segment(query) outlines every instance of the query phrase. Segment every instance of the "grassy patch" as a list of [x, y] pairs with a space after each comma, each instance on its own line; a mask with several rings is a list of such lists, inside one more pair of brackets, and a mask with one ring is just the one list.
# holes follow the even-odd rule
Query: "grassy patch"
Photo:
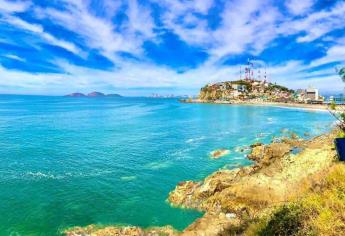
[[331, 235], [344, 235], [345, 229], [345, 165], [340, 163], [336, 164], [330, 169], [329, 174], [310, 190], [305, 196], [294, 202], [286, 204], [273, 211], [273, 213], [268, 216], [258, 220], [250, 225], [245, 232], [244, 235], [263, 235], [267, 236], [274, 235]]

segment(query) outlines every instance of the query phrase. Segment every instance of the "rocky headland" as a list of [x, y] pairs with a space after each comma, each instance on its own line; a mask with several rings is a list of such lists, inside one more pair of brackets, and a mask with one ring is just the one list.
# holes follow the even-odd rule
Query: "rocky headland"
[[335, 165], [339, 165], [333, 143], [338, 131], [335, 130], [329, 133], [316, 137], [310, 140], [304, 140], [293, 134], [276, 139], [269, 144], [256, 143], [251, 146], [251, 151], [247, 158], [253, 161], [253, 165], [230, 170], [220, 170], [213, 173], [202, 181], [194, 181], [188, 180], [180, 182], [168, 197], [168, 201], [174, 207], [189, 208], [205, 212], [205, 214], [181, 232], [174, 230], [169, 226], [161, 228], [145, 229], [134, 227], [107, 227], [99, 229], [93, 226], [89, 226], [84, 228], [78, 227], [67, 230], [65, 234], [69, 236], [94, 235], [100, 236], [109, 235], [189, 235], [197, 236], [202, 235], [208, 236], [217, 235], [259, 235], [255, 233], [248, 233], [254, 223], [261, 219], [265, 219], [280, 207], [295, 201], [314, 190], [316, 185], [321, 190], [321, 182]]
[[233, 101], [254, 100], [258, 99], [266, 101], [286, 102], [294, 100], [294, 90], [289, 89], [285, 87], [265, 81], [253, 80], [237, 80], [235, 81], [228, 81], [211, 84], [208, 84], [200, 89], [200, 92], [198, 98], [202, 101]]
[[198, 97], [194, 99], [191, 98], [179, 100], [184, 103], [201, 103], [222, 104], [243, 105], [266, 106], [288, 107], [315, 110], [328, 110], [328, 104], [323, 103], [323, 98], [319, 96], [316, 100], [316, 94], [314, 99], [307, 97], [305, 93], [298, 90], [296, 91], [283, 86], [265, 81], [253, 80], [236, 80], [234, 81], [228, 81], [208, 84], [201, 88]]

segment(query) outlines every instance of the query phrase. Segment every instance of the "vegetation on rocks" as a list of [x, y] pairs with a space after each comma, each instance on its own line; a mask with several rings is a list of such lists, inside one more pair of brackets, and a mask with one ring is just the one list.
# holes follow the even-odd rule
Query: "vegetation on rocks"
[[328, 235], [332, 236], [341, 235], [345, 232], [345, 164], [338, 163], [331, 167], [325, 176], [318, 181], [304, 196], [292, 202], [279, 207], [267, 216], [262, 218], [248, 227], [244, 234], [245, 235], [263, 235], [268, 236], [273, 235]]

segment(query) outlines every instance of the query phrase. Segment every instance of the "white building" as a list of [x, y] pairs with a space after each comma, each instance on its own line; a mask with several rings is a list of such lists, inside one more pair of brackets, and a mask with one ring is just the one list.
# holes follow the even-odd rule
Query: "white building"
[[245, 92], [246, 90], [246, 85], [242, 84], [233, 84], [231, 85], [233, 89], [238, 91], [241, 92]]
[[319, 100], [319, 90], [311, 87], [309, 87], [306, 91], [306, 98], [307, 100], [311, 100], [314, 101]]

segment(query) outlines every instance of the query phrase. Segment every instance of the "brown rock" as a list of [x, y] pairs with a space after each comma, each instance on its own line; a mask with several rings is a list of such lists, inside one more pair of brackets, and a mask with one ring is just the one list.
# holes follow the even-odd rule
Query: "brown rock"
[[252, 148], [253, 148], [264, 145], [263, 143], [262, 143], [259, 142], [255, 143], [249, 146]]
[[224, 156], [229, 154], [230, 152], [229, 150], [225, 149], [217, 149], [219, 150], [215, 150], [210, 153], [212, 159], [218, 159]]
[[268, 145], [264, 145], [256, 146], [252, 149], [252, 152], [246, 157], [251, 160], [255, 161], [258, 165], [267, 164], [272, 161], [272, 160], [277, 158], [281, 158], [290, 152], [292, 147], [289, 144], [285, 143], [272, 143]]

